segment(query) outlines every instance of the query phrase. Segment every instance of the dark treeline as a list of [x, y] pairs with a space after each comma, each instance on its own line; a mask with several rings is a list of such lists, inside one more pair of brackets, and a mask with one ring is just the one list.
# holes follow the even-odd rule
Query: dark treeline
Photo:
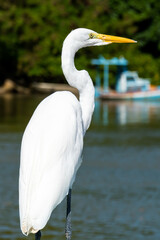
[[[160, 84], [160, 15], [160, 1], [154, 0], [131, 0], [127, 1], [111, 0], [86, 0], [82, 1], [76, 0], [9, 0], [2, 1], [0, 1], [0, 79], [1, 83], [8, 77], [20, 82], [29, 83], [32, 81], [46, 81], [63, 82], [64, 80], [61, 69], [61, 62], [60, 60], [62, 44], [65, 37], [72, 29], [79, 27], [89, 28], [98, 32], [125, 37], [132, 38], [138, 41], [138, 44], [113, 44], [108, 47], [100, 47], [83, 49], [77, 54], [76, 65], [78, 69], [84, 68], [88, 70], [91, 76], [95, 74], [94, 69], [90, 62], [92, 58], [96, 58], [100, 54], [107, 58], [123, 56], [129, 60], [129, 69], [138, 71], [140, 76], [150, 78], [153, 84]], [[115, 70], [111, 68], [111, 74]]]

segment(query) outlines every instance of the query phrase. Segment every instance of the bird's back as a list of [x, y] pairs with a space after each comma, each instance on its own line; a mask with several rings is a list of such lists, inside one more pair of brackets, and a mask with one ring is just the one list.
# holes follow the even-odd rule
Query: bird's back
[[19, 185], [19, 194], [20, 214], [21, 228], [23, 233], [27, 235], [31, 232], [34, 233], [45, 226], [53, 209], [62, 201], [67, 194], [70, 186], [71, 187], [75, 177], [76, 172], [80, 165], [81, 161], [81, 154], [83, 146], [83, 129], [81, 109], [79, 102], [74, 95], [68, 92], [56, 92], [41, 102], [35, 111], [24, 133], [22, 141], [21, 152], [20, 174]]

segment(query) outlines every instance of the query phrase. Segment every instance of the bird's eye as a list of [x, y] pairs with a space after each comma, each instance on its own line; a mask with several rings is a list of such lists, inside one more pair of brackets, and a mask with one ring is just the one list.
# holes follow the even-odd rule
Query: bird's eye
[[89, 34], [90, 39], [93, 39], [94, 38], [94, 34], [92, 33]]

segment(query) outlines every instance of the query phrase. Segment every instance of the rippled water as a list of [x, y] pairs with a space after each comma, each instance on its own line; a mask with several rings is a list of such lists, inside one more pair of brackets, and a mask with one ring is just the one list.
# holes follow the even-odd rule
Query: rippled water
[[[79, 171], [73, 188], [72, 207], [72, 217], [73, 239], [96, 240], [159, 240], [160, 238], [160, 102], [101, 102], [97, 101], [92, 123], [90, 128], [85, 137], [85, 144], [83, 156], [83, 163]], [[26, 97], [9, 95], [0, 99], [0, 239], [12, 239], [16, 240], [25, 238], [21, 233], [19, 227], [18, 204], [18, 192], [17, 188], [18, 184], [19, 152], [22, 133], [34, 109], [44, 96], [30, 96]], [[54, 212], [48, 224], [42, 232], [42, 239], [55, 239], [59, 240], [64, 239], [65, 211], [65, 200]], [[30, 235], [27, 239], [34, 239], [34, 236]]]

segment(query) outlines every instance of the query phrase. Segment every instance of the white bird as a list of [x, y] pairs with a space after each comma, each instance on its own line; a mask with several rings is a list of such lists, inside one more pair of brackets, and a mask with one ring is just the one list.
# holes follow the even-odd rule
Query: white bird
[[71, 32], [66, 38], [63, 44], [62, 53], [62, 69], [68, 83], [73, 87], [77, 88], [79, 92], [79, 101], [71, 92], [65, 91], [57, 92], [52, 94], [43, 100], [36, 109], [25, 130], [22, 141], [21, 150], [20, 172], [19, 183], [19, 198], [20, 220], [21, 229], [24, 235], [31, 233], [35, 233], [35, 239], [40, 239], [40, 230], [43, 229], [49, 219], [52, 212], [61, 201], [68, 195], [67, 202], [67, 211], [66, 238], [71, 240], [70, 211], [71, 189], [78, 169], [81, 164], [81, 155], [83, 147], [83, 137], [90, 124], [94, 107], [94, 87], [91, 79], [87, 71], [83, 70], [79, 71], [75, 68], [74, 61], [75, 54], [79, 49], [84, 47], [106, 45], [113, 42], [122, 43], [136, 42], [129, 39], [100, 34], [88, 29], [80, 28]]

